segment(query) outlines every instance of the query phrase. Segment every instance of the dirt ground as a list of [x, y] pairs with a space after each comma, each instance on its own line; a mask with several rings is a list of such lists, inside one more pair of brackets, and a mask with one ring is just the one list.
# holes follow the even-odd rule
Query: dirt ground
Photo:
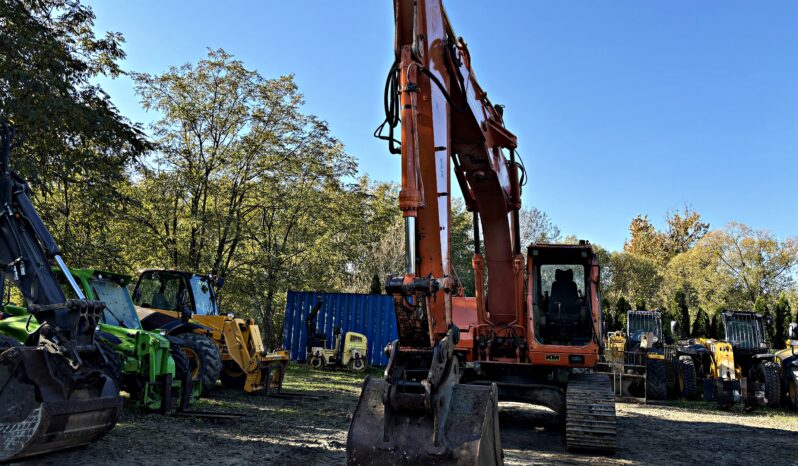
[[[315, 395], [316, 399], [272, 399], [217, 389], [212, 398], [198, 403], [195, 409], [247, 413], [246, 417], [235, 420], [213, 421], [205, 419], [167, 417], [126, 409], [120, 423], [104, 439], [89, 446], [38, 457], [22, 464], [104, 464], [127, 465], [152, 464], [294, 464], [306, 466], [344, 463], [346, 436], [350, 416], [359, 393], [362, 377], [342, 372], [311, 372], [301, 366], [291, 366], [286, 379], [285, 391]], [[797, 465], [796, 448], [798, 441], [798, 414], [779, 410], [750, 413], [717, 411], [710, 404], [642, 405], [618, 403], [619, 449], [614, 456], [595, 456], [568, 453], [550, 412], [521, 404], [500, 404], [501, 435], [506, 464], [630, 465], [635, 464], [735, 464]]]

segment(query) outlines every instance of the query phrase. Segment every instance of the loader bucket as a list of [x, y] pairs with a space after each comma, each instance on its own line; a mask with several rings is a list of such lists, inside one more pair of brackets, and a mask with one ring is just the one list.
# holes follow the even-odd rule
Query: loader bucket
[[72, 369], [64, 357], [33, 347], [15, 347], [0, 352], [0, 463], [58, 450], [84, 445], [97, 440], [113, 428], [121, 412], [121, 401], [116, 384], [102, 371], [87, 369]]
[[437, 465], [490, 465], [501, 464], [502, 458], [498, 419], [498, 392], [495, 385], [485, 386], [455, 384], [452, 389], [450, 402], [438, 412], [443, 421], [442, 436], [437, 446], [434, 441], [434, 417], [426, 412], [395, 412], [389, 409], [387, 420], [383, 396], [389, 385], [385, 381], [367, 377], [350, 426], [347, 441], [347, 461], [349, 465], [397, 465], [414, 464]]

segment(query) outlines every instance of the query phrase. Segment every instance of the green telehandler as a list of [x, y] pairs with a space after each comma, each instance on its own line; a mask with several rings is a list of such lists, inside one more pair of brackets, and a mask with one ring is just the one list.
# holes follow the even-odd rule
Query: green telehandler
[[[163, 336], [157, 332], [143, 330], [126, 287], [131, 282], [131, 276], [89, 269], [70, 269], [72, 276], [89, 300], [102, 301], [105, 305], [101, 321], [95, 334], [95, 339], [114, 350], [117, 356], [115, 369], [122, 389], [128, 392], [136, 406], [164, 413], [177, 409], [186, 410], [192, 400], [199, 397], [201, 387], [198, 364], [190, 360], [178, 340], [172, 337]], [[0, 317], [0, 346], [12, 346], [19, 342], [23, 343], [38, 329], [38, 325], [25, 308], [5, 304]], [[63, 284], [62, 288], [69, 294], [66, 277], [58, 270], [53, 271]]]

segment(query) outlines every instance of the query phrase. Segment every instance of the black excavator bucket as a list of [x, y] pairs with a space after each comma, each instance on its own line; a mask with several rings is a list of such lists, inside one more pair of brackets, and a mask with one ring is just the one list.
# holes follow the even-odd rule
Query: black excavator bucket
[[115, 382], [103, 372], [95, 369], [73, 369], [62, 355], [53, 355], [41, 347], [22, 346], [3, 350], [0, 354], [0, 463], [62, 449], [84, 445], [97, 440], [111, 430], [117, 421], [121, 412], [121, 402]]
[[389, 385], [386, 381], [367, 377], [351, 423], [347, 441], [347, 460], [349, 465], [398, 465], [413, 464], [436, 465], [492, 465], [501, 464], [502, 458], [498, 419], [498, 393], [495, 385], [485, 386], [453, 384], [447, 396], [443, 397], [442, 405], [435, 416], [424, 411], [418, 412], [404, 410], [400, 413], [386, 408], [384, 401]]

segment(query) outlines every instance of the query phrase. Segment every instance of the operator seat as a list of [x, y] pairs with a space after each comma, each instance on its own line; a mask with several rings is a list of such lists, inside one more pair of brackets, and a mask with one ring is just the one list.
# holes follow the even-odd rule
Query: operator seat
[[556, 322], [557, 321], [565, 323], [577, 323], [580, 319], [581, 304], [580, 304], [577, 285], [573, 280], [573, 269], [568, 269], [564, 270], [556, 269], [555, 274], [555, 280], [552, 284], [551, 293], [549, 300], [548, 318]]

